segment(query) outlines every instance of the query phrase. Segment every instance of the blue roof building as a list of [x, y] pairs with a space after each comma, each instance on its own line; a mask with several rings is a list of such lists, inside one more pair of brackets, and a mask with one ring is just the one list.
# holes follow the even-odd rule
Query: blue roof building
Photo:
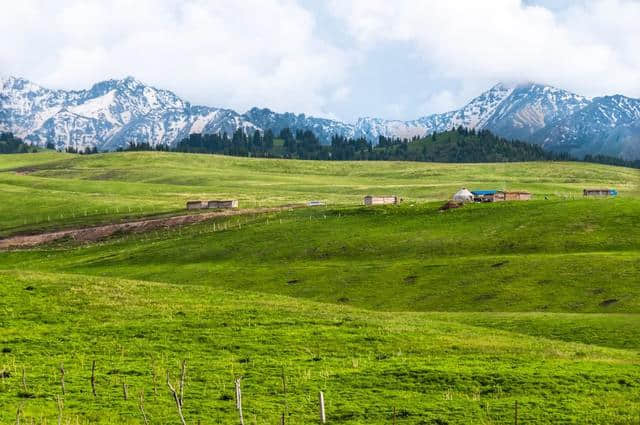
[[483, 196], [494, 195], [499, 191], [497, 190], [474, 190], [476, 191], [471, 191], [471, 193], [477, 196]]

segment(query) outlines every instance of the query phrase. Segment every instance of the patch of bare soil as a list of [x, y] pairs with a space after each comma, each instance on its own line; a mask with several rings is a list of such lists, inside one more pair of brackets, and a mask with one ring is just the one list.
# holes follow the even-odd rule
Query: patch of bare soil
[[36, 168], [19, 168], [21, 169], [17, 169], [13, 172], [18, 175], [28, 175], [38, 170], [34, 169]]
[[166, 229], [200, 222], [220, 217], [275, 212], [300, 207], [300, 205], [290, 205], [279, 207], [246, 209], [240, 210], [221, 210], [213, 212], [153, 219], [142, 220], [91, 227], [50, 232], [33, 235], [14, 236], [0, 240], [0, 249], [21, 248], [33, 247], [63, 239], [73, 240], [79, 242], [93, 242], [107, 238], [115, 234], [132, 233], [141, 233], [158, 229]]

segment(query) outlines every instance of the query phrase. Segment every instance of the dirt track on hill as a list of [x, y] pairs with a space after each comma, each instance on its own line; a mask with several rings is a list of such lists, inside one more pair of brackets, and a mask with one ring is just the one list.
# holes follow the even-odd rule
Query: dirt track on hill
[[226, 210], [195, 214], [133, 221], [99, 226], [48, 232], [32, 235], [16, 236], [0, 239], [0, 249], [21, 248], [33, 247], [66, 238], [80, 242], [94, 242], [111, 236], [115, 234], [130, 233], [141, 233], [158, 229], [166, 229], [200, 222], [220, 217], [276, 212], [303, 206], [301, 205], [284, 206], [267, 208], [258, 208], [238, 210]]

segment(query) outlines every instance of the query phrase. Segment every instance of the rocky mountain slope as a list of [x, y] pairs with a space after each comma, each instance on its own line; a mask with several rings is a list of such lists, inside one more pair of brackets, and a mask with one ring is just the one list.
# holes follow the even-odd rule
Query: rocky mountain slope
[[249, 131], [272, 129], [276, 132], [283, 128], [313, 130], [324, 142], [329, 142], [332, 136], [362, 137], [375, 141], [379, 136], [408, 138], [446, 130], [459, 126], [489, 130], [505, 138], [528, 141], [552, 150], [569, 152], [575, 155], [603, 154], [632, 159], [640, 158], [640, 100], [617, 95], [591, 99], [553, 87], [532, 83], [514, 85], [498, 84], [457, 110], [406, 121], [361, 117], [355, 124], [291, 113], [277, 113], [267, 109], [253, 108], [243, 114], [227, 109], [192, 105], [171, 92], [146, 85], [131, 77], [100, 82], [87, 90], [71, 91], [47, 89], [22, 78], [9, 77], [0, 80], [0, 131], [10, 131], [32, 143], [42, 145], [52, 141], [58, 148], [96, 146], [102, 150], [114, 150], [131, 142], [157, 144], [173, 144], [192, 133], [231, 133], [239, 128]]

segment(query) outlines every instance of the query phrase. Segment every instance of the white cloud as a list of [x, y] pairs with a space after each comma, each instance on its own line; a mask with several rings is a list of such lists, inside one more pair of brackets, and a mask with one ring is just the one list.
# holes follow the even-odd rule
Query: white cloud
[[419, 106], [419, 115], [427, 115], [449, 111], [459, 108], [463, 100], [458, 96], [449, 90], [443, 90], [437, 92], [430, 96]]
[[342, 50], [322, 41], [314, 35], [315, 20], [312, 14], [292, 0], [211, 1], [201, 0], [182, 1], [178, 0], [95, 1], [71, 0], [52, 2], [45, 0], [24, 0], [3, 4], [3, 42], [0, 46], [0, 73], [24, 76], [44, 85], [68, 88], [83, 88], [101, 79], [132, 75], [148, 83], [175, 90], [178, 94], [194, 102], [235, 108], [241, 111], [253, 105], [264, 105], [280, 110], [291, 110], [323, 115], [330, 114], [329, 102], [345, 91], [344, 83], [350, 62]]
[[[0, 27], [0, 74], [20, 75], [47, 86], [62, 88], [85, 88], [97, 81], [132, 75], [145, 82], [172, 90], [191, 102], [233, 108], [242, 112], [252, 106], [265, 106], [278, 110], [352, 119], [369, 114], [408, 119], [457, 107], [499, 81], [535, 81], [554, 85], [589, 96], [617, 93], [640, 97], [640, 24], [640, 1], [624, 0], [399, 0], [333, 0], [327, 3], [317, 0], [109, 0], [25, 0], [17, 1], [1, 0], [3, 23]], [[387, 59], [397, 66], [384, 66]]]
[[640, 57], [637, 53], [637, 47], [640, 43], [640, 2], [617, 0], [598, 0], [577, 3], [559, 12], [553, 12], [541, 6], [526, 5], [518, 0], [457, 1], [443, 0], [420, 1], [396, 0], [391, 8], [386, 0], [358, 0], [348, 1], [334, 0], [331, 5], [335, 16], [342, 20], [363, 49], [375, 50], [376, 44], [386, 42], [405, 42], [414, 46], [433, 70], [443, 78], [460, 81], [465, 91], [472, 87], [479, 90], [498, 80], [516, 80], [537, 81], [575, 90], [588, 95], [599, 95], [612, 92], [623, 92], [630, 95], [640, 95]]

